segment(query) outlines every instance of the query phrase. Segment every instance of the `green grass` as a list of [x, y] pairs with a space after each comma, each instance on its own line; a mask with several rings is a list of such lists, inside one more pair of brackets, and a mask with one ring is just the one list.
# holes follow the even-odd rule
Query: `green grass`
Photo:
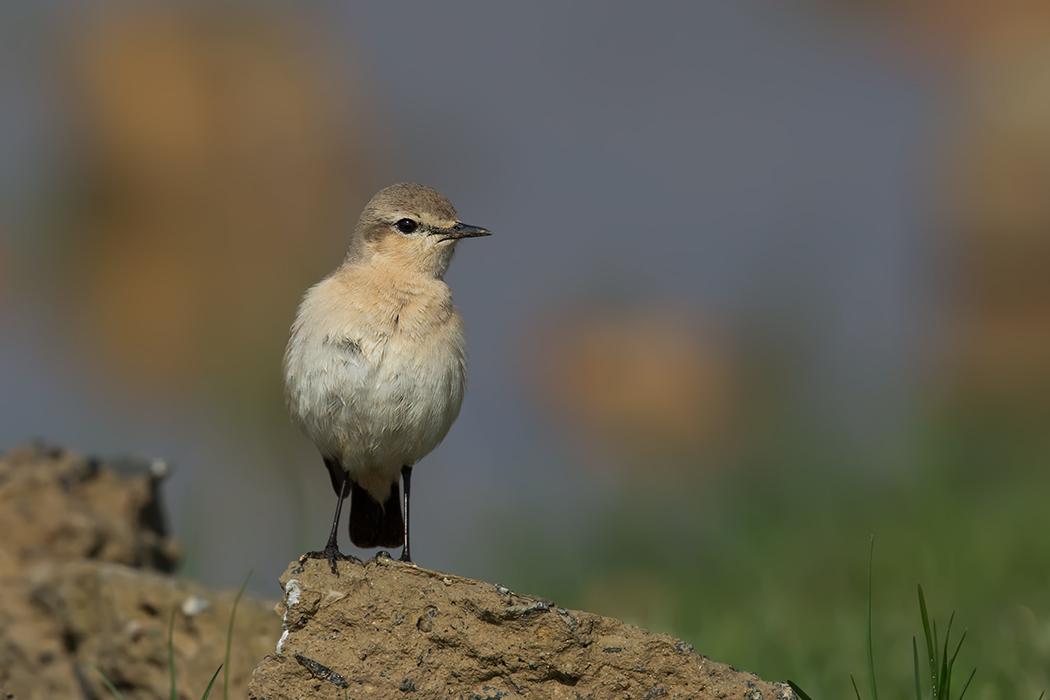
[[[234, 621], [238, 606], [252, 573], [250, 570], [234, 599], [228, 624], [224, 662], [217, 668], [206, 687], [202, 695], [202, 700], [207, 700], [220, 672], [225, 668], [223, 687], [223, 694], [224, 700], [229, 700], [229, 670]], [[170, 680], [170, 700], [178, 700], [175, 665], [174, 642], [174, 627], [176, 615], [176, 610], [172, 609], [169, 619], [169, 628], [167, 638], [169, 672]], [[93, 662], [89, 662], [93, 670], [100, 678], [103, 684], [117, 700], [127, 700], [120, 691], [104, 673]]]
[[[818, 440], [774, 441], [717, 478], [683, 475], [673, 480], [642, 468], [624, 482], [619, 497], [584, 523], [536, 534], [542, 524], [499, 531], [501, 582], [519, 591], [548, 597], [559, 604], [615, 617], [688, 640], [701, 653], [772, 680], [795, 678], [816, 698], [855, 697], [849, 673], [865, 666], [865, 641], [885, 660], [877, 688], [886, 697], [909, 697], [915, 694], [912, 638], [916, 636], [915, 585], [920, 580], [933, 601], [945, 601], [960, 613], [955, 623], [968, 628], [965, 647], [947, 660], [981, 668], [966, 693], [980, 700], [1035, 697], [1050, 684], [1050, 535], [1046, 494], [1050, 494], [1050, 447], [1044, 434], [1007, 421], [958, 419], [924, 427], [896, 458], [875, 459], [828, 448]], [[877, 564], [870, 572], [861, 553], [873, 534], [878, 544]], [[866, 604], [869, 575], [873, 611], [869, 626]], [[534, 514], [522, 513], [521, 521], [538, 523]]]
[[[951, 624], [955, 620], [952, 612], [944, 638], [943, 649], [939, 647], [935, 621], [931, 624], [922, 587], [918, 584], [918, 600], [929, 665], [929, 696], [924, 696], [916, 638], [912, 636], [912, 651], [914, 678], [915, 700], [956, 700], [951, 692], [951, 684], [955, 662], [966, 636], [965, 630], [949, 659]], [[871, 577], [874, 547], [874, 540], [872, 540], [869, 557], [867, 600], [867, 643], [866, 652], [870, 685], [870, 700], [878, 700], [878, 695], [872, 638], [872, 598]], [[812, 700], [811, 696], [792, 680], [788, 679], [788, 683], [801, 700]], [[970, 674], [957, 698], [962, 700], [976, 672], [976, 667]], [[857, 700], [863, 700], [855, 678], [850, 673], [850, 678]], [[1044, 696], [1041, 692], [1039, 700]]]
[[252, 575], [252, 570], [249, 570], [234, 600], [228, 625], [223, 668], [225, 668], [223, 684], [223, 696], [224, 700], [229, 700], [229, 674], [231, 650], [235, 617], [242, 596]]

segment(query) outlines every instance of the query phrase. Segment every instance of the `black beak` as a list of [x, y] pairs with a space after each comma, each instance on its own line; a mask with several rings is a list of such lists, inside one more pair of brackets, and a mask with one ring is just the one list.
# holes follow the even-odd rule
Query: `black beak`
[[455, 225], [447, 229], [436, 230], [430, 235], [439, 235], [443, 237], [439, 241], [457, 240], [463, 238], [487, 236], [492, 235], [492, 231], [482, 228], [458, 222]]

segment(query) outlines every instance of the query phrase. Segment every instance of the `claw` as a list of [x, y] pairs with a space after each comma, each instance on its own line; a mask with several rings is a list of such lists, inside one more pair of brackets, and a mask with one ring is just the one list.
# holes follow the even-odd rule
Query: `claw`
[[308, 552], [302, 555], [299, 560], [301, 564], [308, 559], [323, 559], [329, 562], [333, 575], [339, 576], [336, 561], [347, 561], [360, 563], [360, 559], [352, 555], [346, 555], [341, 553], [337, 547], [326, 547], [324, 550]]

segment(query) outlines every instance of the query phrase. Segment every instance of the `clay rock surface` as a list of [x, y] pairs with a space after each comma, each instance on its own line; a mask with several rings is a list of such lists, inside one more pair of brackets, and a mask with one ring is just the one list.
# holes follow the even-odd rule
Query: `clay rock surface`
[[[209, 679], [223, 661], [227, 627], [236, 591], [215, 592], [166, 573], [174, 565], [179, 550], [166, 534], [158, 497], [158, 486], [167, 470], [164, 464], [133, 459], [97, 460], [43, 445], [29, 445], [0, 455], [0, 614], [0, 698], [40, 700], [112, 697], [92, 666], [101, 670], [129, 700], [169, 698], [168, 628], [174, 610], [173, 642], [179, 698], [200, 698]], [[282, 631], [269, 603], [245, 596], [238, 607], [231, 664], [231, 693], [242, 698], [253, 667], [273, 646]]]
[[0, 457], [0, 576], [21, 576], [27, 568], [41, 562], [89, 559], [124, 564], [128, 566], [171, 571], [178, 556], [178, 549], [174, 541], [167, 537], [158, 496], [159, 484], [168, 471], [166, 463], [127, 458], [108, 463], [40, 443], [14, 448]]
[[615, 698], [621, 700], [736, 698], [751, 700], [796, 700], [787, 684], [770, 683], [697, 654], [688, 643], [593, 614], [561, 608], [546, 600], [516, 594], [503, 586], [447, 575], [389, 559], [375, 559], [366, 563], [339, 562], [339, 576], [333, 575], [327, 562], [314, 560], [292, 563], [280, 580], [286, 594], [276, 610], [283, 618], [284, 632], [274, 651], [256, 668], [248, 694], [254, 700], [397, 698], [401, 700], [452, 698], [459, 700], [534, 699], [538, 700]]

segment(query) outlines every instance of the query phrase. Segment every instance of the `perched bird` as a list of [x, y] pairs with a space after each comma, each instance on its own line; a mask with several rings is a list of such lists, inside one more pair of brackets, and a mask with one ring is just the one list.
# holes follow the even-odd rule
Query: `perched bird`
[[[401, 561], [411, 561], [409, 545], [409, 501], [412, 466], [438, 446], [459, 414], [466, 383], [465, 335], [462, 321], [452, 303], [451, 291], [443, 279], [459, 239], [491, 235], [489, 230], [460, 223], [451, 202], [433, 189], [404, 182], [379, 191], [366, 206], [355, 228], [343, 264], [306, 292], [293, 325], [284, 358], [286, 399], [291, 416], [320, 451], [337, 495], [335, 518], [326, 548], [303, 557], [327, 559], [336, 573], [336, 560], [354, 559], [340, 553], [337, 540], [342, 501], [350, 495], [349, 535], [352, 543], [363, 548], [403, 546]], [[404, 478], [404, 519], [401, 510], [399, 483]]]

